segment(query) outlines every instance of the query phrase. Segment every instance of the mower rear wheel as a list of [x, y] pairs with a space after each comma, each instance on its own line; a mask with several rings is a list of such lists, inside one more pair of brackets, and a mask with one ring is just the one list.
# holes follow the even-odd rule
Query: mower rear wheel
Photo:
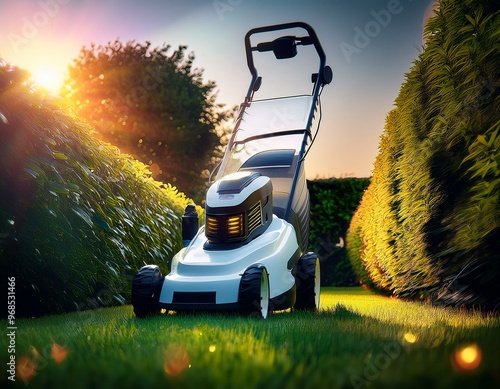
[[315, 253], [306, 253], [299, 260], [295, 277], [297, 290], [296, 302], [293, 309], [299, 310], [316, 311], [319, 309], [320, 299], [320, 263], [319, 259]]
[[240, 308], [242, 313], [250, 316], [264, 319], [268, 316], [270, 308], [270, 295], [269, 278], [267, 270], [263, 267], [251, 267], [246, 270], [243, 275], [240, 282], [239, 299]]
[[139, 318], [144, 318], [150, 316], [160, 314], [159, 299], [164, 278], [159, 267], [155, 265], [148, 265], [142, 267], [134, 277], [132, 284], [132, 288], [131, 299], [135, 315]]

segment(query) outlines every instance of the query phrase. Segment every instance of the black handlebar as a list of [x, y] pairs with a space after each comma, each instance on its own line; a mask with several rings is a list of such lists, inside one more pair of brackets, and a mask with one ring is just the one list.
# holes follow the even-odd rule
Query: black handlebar
[[[237, 126], [242, 117], [246, 107], [248, 107], [252, 100], [254, 92], [259, 89], [262, 79], [258, 74], [254, 64], [253, 55], [254, 51], [262, 52], [273, 51], [277, 59], [293, 58], [297, 53], [297, 44], [302, 45], [314, 45], [319, 58], [319, 66], [318, 73], [313, 74], [312, 80], [314, 84], [312, 95], [313, 104], [309, 113], [305, 130], [300, 130], [303, 135], [303, 140], [301, 148], [298, 154], [298, 163], [294, 174], [290, 193], [294, 193], [299, 178], [300, 166], [303, 162], [306, 152], [307, 139], [310, 135], [310, 131], [315, 112], [315, 108], [320, 96], [320, 92], [323, 86], [330, 83], [333, 77], [332, 69], [325, 65], [326, 61], [325, 53], [313, 28], [307, 24], [302, 22], [287, 23], [255, 28], [248, 31], [245, 37], [245, 47], [248, 66], [252, 75], [252, 79], [244, 103], [238, 117]], [[283, 36], [271, 42], [262, 42], [253, 47], [250, 41], [250, 37], [255, 34], [284, 30], [294, 28], [301, 28], [307, 31], [308, 35], [303, 37], [289, 36]], [[294, 196], [290, 195], [287, 206], [285, 209], [284, 219], [288, 221], [290, 214]]]
[[[274, 51], [278, 59], [291, 57], [295, 55], [287, 50], [292, 48], [286, 46], [294, 45], [314, 45], [320, 61], [318, 73], [319, 80], [323, 80], [323, 72], [325, 67], [326, 59], [325, 53], [313, 28], [309, 25], [303, 22], [293, 22], [254, 28], [248, 31], [245, 37], [245, 47], [248, 67], [252, 75], [251, 90], [258, 77], [258, 73], [255, 67], [253, 57], [253, 51], [263, 52], [270, 51]], [[294, 28], [301, 28], [307, 31], [308, 35], [303, 37], [285, 36], [277, 39], [271, 42], [262, 42], [253, 47], [250, 41], [250, 37], [256, 34], [282, 30], [291, 29]]]

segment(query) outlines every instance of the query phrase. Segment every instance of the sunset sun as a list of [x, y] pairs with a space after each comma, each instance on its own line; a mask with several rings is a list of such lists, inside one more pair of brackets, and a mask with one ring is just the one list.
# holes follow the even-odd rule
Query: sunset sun
[[53, 94], [58, 94], [62, 84], [62, 75], [57, 69], [49, 67], [41, 67], [36, 69], [32, 73], [32, 77], [36, 84], [38, 84]]

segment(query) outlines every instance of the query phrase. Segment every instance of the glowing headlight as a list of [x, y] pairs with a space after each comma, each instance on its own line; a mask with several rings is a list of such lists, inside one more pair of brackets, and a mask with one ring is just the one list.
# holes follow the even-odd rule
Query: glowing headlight
[[245, 228], [244, 215], [242, 213], [234, 215], [207, 215], [206, 222], [206, 228], [205, 233], [210, 241], [231, 241], [237, 238], [239, 238], [245, 235]]
[[218, 230], [218, 225], [219, 225], [217, 217], [209, 216], [207, 217], [206, 226], [206, 235], [209, 236], [217, 236]]
[[244, 233], [243, 215], [241, 214], [237, 214], [239, 215], [232, 216], [227, 219], [227, 232], [229, 237], [233, 237], [242, 236]]
[[213, 184], [207, 193], [207, 200], [205, 208], [205, 234], [208, 240], [204, 245], [205, 250], [218, 250], [233, 249], [249, 242], [263, 233], [269, 226], [273, 218], [272, 183], [270, 178], [255, 172], [240, 172], [230, 174]]

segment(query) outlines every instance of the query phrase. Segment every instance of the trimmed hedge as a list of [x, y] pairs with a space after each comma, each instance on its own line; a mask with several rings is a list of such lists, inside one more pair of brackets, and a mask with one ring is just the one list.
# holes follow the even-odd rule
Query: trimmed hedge
[[339, 238], [345, 239], [349, 224], [354, 212], [358, 206], [364, 191], [370, 182], [369, 178], [348, 178], [338, 179], [333, 178], [308, 181], [308, 187], [310, 192], [311, 210], [309, 249], [317, 253], [321, 260], [321, 282], [323, 286], [331, 286], [352, 285], [356, 283], [356, 277], [348, 258], [345, 247], [338, 247]]
[[442, 0], [434, 17], [429, 21], [425, 31], [426, 45], [409, 72], [396, 100], [396, 108], [389, 113], [379, 147], [379, 154], [375, 162], [373, 178], [351, 223], [348, 238], [348, 249], [353, 266], [362, 282], [394, 295], [429, 299], [447, 304], [472, 305], [493, 309], [500, 303], [499, 275], [500, 217], [500, 102], [499, 6], [493, 1], [463, 0]]
[[91, 128], [73, 115], [60, 99], [44, 96], [42, 91], [33, 90], [26, 72], [0, 63], [0, 232], [0, 261], [3, 275], [16, 278], [16, 316], [34, 316], [126, 302], [129, 298], [132, 275], [145, 263], [156, 263], [166, 272], [169, 268], [170, 259], [181, 246], [180, 218], [189, 200], [172, 186], [165, 186], [151, 178], [147, 166], [120, 153], [118, 149], [93, 137]]

